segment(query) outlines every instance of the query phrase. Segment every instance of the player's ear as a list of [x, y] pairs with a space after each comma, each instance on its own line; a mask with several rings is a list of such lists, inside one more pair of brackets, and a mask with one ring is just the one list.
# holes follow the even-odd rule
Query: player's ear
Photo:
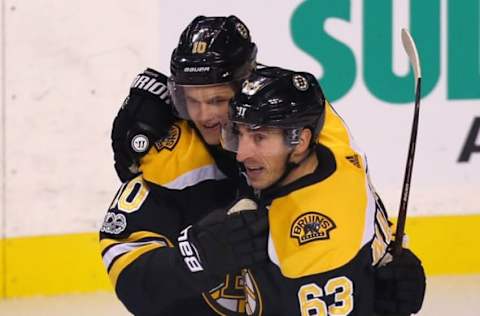
[[305, 128], [300, 132], [299, 139], [299, 143], [295, 146], [293, 151], [292, 154], [293, 157], [297, 156], [299, 157], [303, 157], [308, 150], [312, 136], [312, 132], [309, 128]]

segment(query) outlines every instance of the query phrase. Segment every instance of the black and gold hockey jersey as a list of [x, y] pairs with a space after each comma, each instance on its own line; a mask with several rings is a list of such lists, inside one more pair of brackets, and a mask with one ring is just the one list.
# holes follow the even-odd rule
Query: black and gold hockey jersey
[[[293, 293], [294, 283], [311, 280], [314, 284], [318, 273], [323, 276], [329, 273], [319, 270], [340, 268], [335, 266], [347, 260], [364, 260], [364, 256], [359, 256], [354, 245], [344, 251], [342, 241], [351, 240], [362, 228], [352, 221], [351, 236], [345, 233], [340, 241], [330, 244], [329, 252], [338, 247], [338, 261], [312, 265], [312, 247], [318, 243], [307, 238], [301, 246], [302, 235], [315, 235], [317, 230], [327, 232], [336, 237], [338, 230], [345, 230], [345, 223], [335, 216], [319, 212], [331, 219], [331, 224], [314, 214], [302, 218], [304, 208], [291, 208], [299, 218], [293, 237], [283, 236], [284, 227], [294, 223], [269, 214], [271, 231], [269, 253], [272, 263], [268, 267], [250, 270], [244, 275], [227, 275], [224, 280], [200, 294], [177, 269], [175, 242], [181, 230], [197, 221], [214, 209], [225, 207], [234, 200], [240, 182], [234, 157], [222, 150], [205, 144], [195, 129], [187, 121], [178, 121], [170, 130], [169, 136], [156, 145], [141, 161], [142, 175], [121, 186], [107, 213], [100, 235], [100, 241], [103, 261], [118, 297], [134, 315], [235, 315], [248, 313], [260, 315], [301, 315], [299, 306], [304, 306], [308, 312], [309, 306], [322, 306], [321, 295], [311, 296], [309, 286], [305, 291], [305, 301], [300, 302], [298, 293]], [[367, 184], [365, 158], [355, 147], [343, 122], [327, 103], [325, 122], [319, 141], [327, 148], [322, 150], [332, 163], [331, 174], [339, 175], [340, 161], [358, 173], [358, 179], [363, 178]], [[358, 245], [366, 254], [369, 243], [376, 252], [378, 259], [384, 252], [385, 238], [371, 241], [370, 230]], [[328, 288], [319, 289], [325, 296], [340, 300], [349, 297], [348, 291], [342, 294], [336, 281], [331, 281]], [[268, 206], [272, 214], [283, 213], [283, 194], [272, 195], [273, 202]], [[349, 200], [348, 187], [338, 185], [334, 196], [344, 202]], [[317, 176], [311, 175], [312, 183], [299, 181], [300, 187], [310, 187], [316, 183]], [[300, 244], [296, 247], [286, 247], [290, 238]], [[317, 295], [319, 287], [326, 284], [311, 285]], [[369, 266], [362, 261], [362, 265], [351, 265], [355, 268]], [[333, 289], [340, 294], [336, 296], [329, 292]], [[376, 231], [380, 237], [380, 226], [375, 226]], [[295, 196], [305, 191], [294, 190]], [[324, 174], [327, 168], [317, 171]], [[317, 208], [311, 208], [312, 213], [316, 213]], [[377, 216], [383, 222], [385, 216]], [[335, 306], [343, 306], [339, 300]]]
[[316, 150], [318, 165], [314, 173], [305, 176], [285, 186], [262, 192], [260, 200], [259, 211], [268, 212], [269, 224], [269, 235], [268, 252], [271, 263], [244, 270], [244, 281], [247, 300], [246, 311], [248, 315], [369, 315], [374, 315], [374, 267], [384, 255], [391, 240], [391, 234], [384, 207], [368, 181], [364, 156], [355, 149], [348, 131], [331, 108], [327, 107], [327, 121]]
[[214, 209], [223, 208], [234, 199], [239, 179], [234, 157], [220, 149], [205, 144], [195, 129], [185, 121], [178, 121], [170, 130], [169, 136], [156, 146], [143, 158], [141, 166], [143, 174], [122, 185], [118, 191], [106, 215], [100, 234], [100, 242], [103, 261], [117, 295], [127, 308], [136, 315], [235, 315], [239, 311], [243, 313], [245, 307], [243, 290], [241, 286], [241, 275], [227, 275], [224, 280], [212, 286], [213, 290], [202, 293], [191, 285], [181, 270], [182, 262], [177, 262], [177, 251], [174, 247], [177, 237], [182, 229], [196, 222]]

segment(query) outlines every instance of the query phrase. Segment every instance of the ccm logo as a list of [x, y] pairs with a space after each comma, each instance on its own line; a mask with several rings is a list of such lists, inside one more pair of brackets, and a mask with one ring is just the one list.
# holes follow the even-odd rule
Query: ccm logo
[[193, 244], [188, 241], [188, 230], [192, 227], [189, 226], [183, 230], [178, 238], [180, 252], [184, 258], [185, 263], [191, 272], [203, 271], [203, 267], [201, 266], [197, 250], [196, 249]]

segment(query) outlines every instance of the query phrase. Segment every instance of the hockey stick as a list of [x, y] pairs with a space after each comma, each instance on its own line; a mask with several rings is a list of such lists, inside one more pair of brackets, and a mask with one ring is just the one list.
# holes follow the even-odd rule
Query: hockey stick
[[401, 37], [403, 46], [407, 54], [414, 71], [415, 79], [415, 106], [409, 147], [403, 185], [399, 211], [396, 230], [395, 240], [393, 252], [395, 257], [401, 254], [402, 248], [402, 243], [404, 235], [408, 201], [412, 174], [418, 128], [419, 113], [421, 92], [421, 70], [419, 57], [414, 40], [407, 29], [402, 29]]

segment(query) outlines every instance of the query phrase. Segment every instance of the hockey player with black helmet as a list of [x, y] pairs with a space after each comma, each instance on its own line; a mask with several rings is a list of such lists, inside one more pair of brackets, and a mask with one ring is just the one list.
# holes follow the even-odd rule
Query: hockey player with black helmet
[[[103, 261], [118, 297], [134, 315], [236, 315], [245, 313], [245, 297], [241, 283], [240, 268], [266, 260], [266, 219], [257, 218], [256, 206], [248, 200], [235, 200], [240, 180], [234, 157], [219, 146], [221, 126], [228, 117], [228, 103], [240, 86], [240, 82], [255, 68], [256, 48], [245, 25], [236, 17], [209, 17], [199, 16], [189, 23], [171, 57], [171, 77], [168, 83], [177, 113], [172, 114], [170, 101], [165, 96], [166, 77], [150, 69], [139, 75], [132, 85], [130, 94], [115, 120], [112, 136], [117, 171], [124, 182], [109, 209], [100, 232], [100, 242]], [[160, 126], [156, 126], [155, 117], [164, 115], [158, 122]]]
[[245, 25], [235, 17], [231, 16], [224, 21], [216, 18], [198, 17], [192, 22], [192, 26], [183, 33], [180, 39], [179, 44], [172, 54], [171, 61], [171, 76], [168, 83], [174, 105], [180, 117], [184, 119], [193, 121], [205, 141], [211, 145], [219, 145], [221, 125], [226, 119], [228, 108], [227, 104], [239, 88], [241, 83], [253, 70], [256, 66], [257, 46], [251, 41], [249, 32]]
[[[220, 121], [227, 118], [227, 103], [239, 88], [241, 81], [247, 77], [256, 65], [257, 47], [251, 39], [249, 29], [236, 16], [222, 17], [213, 17], [197, 16], [181, 34], [177, 47], [173, 50], [170, 63], [171, 75], [168, 81], [168, 86], [174, 102], [170, 102], [167, 91], [167, 76], [149, 68], [134, 78], [129, 94], [114, 121], [111, 135], [116, 171], [122, 182], [130, 180], [144, 170], [139, 170], [140, 160], [152, 147], [160, 149], [159, 140], [166, 137], [172, 124], [180, 119], [191, 121], [208, 145], [218, 145], [220, 136]], [[171, 109], [175, 103], [175, 112]]]
[[[384, 259], [392, 238], [385, 208], [370, 183], [364, 157], [354, 146], [348, 131], [338, 124], [335, 132], [330, 131], [332, 124], [329, 120], [331, 110], [316, 79], [308, 73], [269, 67], [254, 72], [244, 83], [241, 91], [230, 104], [230, 123], [223, 128], [223, 144], [228, 150], [235, 151], [237, 160], [243, 165], [250, 184], [258, 193], [258, 211], [269, 218], [268, 254], [270, 259], [268, 265], [257, 265], [244, 270], [248, 315], [373, 315], [376, 310], [376, 293], [386, 288], [376, 288], [375, 271]], [[401, 308], [386, 314], [409, 315], [420, 310], [425, 288], [424, 271], [412, 252], [405, 250], [403, 259], [407, 273], [417, 280], [414, 287], [389, 287], [394, 292], [385, 295], [414, 298], [414, 301], [403, 301], [400, 297]], [[341, 142], [327, 136], [334, 135], [350, 140]]]

